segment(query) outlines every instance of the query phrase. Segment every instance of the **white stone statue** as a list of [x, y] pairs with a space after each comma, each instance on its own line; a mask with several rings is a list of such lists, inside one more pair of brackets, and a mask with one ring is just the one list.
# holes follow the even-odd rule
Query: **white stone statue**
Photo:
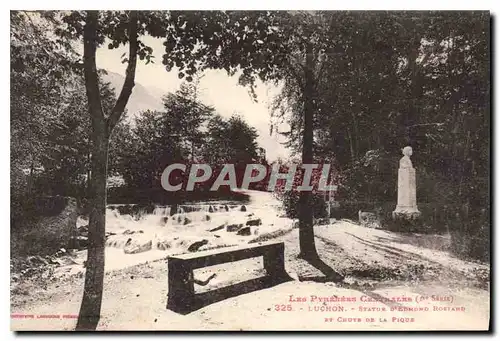
[[410, 157], [412, 154], [412, 148], [408, 146], [404, 148], [403, 148], [402, 152], [404, 156], [400, 159], [400, 168], [413, 168], [412, 163]]
[[408, 218], [414, 218], [419, 217], [420, 213], [417, 207], [416, 194], [416, 179], [415, 170], [410, 159], [412, 152], [412, 148], [408, 146], [402, 149], [403, 157], [400, 159], [398, 175], [398, 197], [397, 206], [392, 217], [401, 216]]

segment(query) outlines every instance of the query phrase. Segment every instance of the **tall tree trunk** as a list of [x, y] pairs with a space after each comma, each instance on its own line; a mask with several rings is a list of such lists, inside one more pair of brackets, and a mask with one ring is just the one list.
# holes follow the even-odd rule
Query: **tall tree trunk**
[[[303, 139], [302, 164], [313, 164], [313, 134], [314, 96], [314, 63], [311, 45], [308, 45], [306, 52], [305, 79], [304, 88], [304, 122]], [[310, 191], [301, 191], [299, 198], [299, 236], [300, 252], [299, 257], [305, 259], [312, 259], [319, 258], [317, 252], [314, 239], [313, 220], [312, 196]]]
[[96, 61], [96, 39], [98, 20], [98, 13], [90, 10], [87, 15], [87, 20], [84, 33], [84, 66], [85, 82], [89, 109], [92, 124], [91, 141], [91, 176], [89, 185], [90, 189], [89, 244], [88, 245], [84, 291], [76, 330], [95, 330], [99, 321], [100, 315], [103, 289], [104, 269], [105, 225], [106, 191], [107, 157], [108, 145], [106, 123], [100, 99]]
[[105, 129], [106, 126], [104, 120], [101, 124], [94, 124], [92, 131], [92, 160], [91, 164], [92, 174], [90, 182], [90, 206], [89, 229], [89, 238], [88, 253], [86, 265], [85, 287], [77, 325], [77, 330], [95, 330], [99, 321], [102, 301], [105, 258], [105, 221], [106, 199], [107, 160], [108, 154], [108, 138]]
[[353, 137], [350, 128], [347, 128], [347, 132], [349, 140], [350, 151], [351, 157], [351, 164], [354, 165], [356, 158], [356, 154], [355, 154]]
[[418, 121], [419, 109], [418, 102], [420, 93], [419, 82], [419, 71], [418, 66], [416, 61], [418, 57], [420, 45], [420, 39], [416, 38], [412, 43], [410, 52], [408, 58], [408, 64], [410, 71], [410, 77], [411, 81], [410, 88], [410, 99], [408, 102], [408, 109], [406, 117], [407, 137], [407, 144], [413, 148], [417, 147], [416, 144], [417, 141], [416, 130], [414, 126]]
[[352, 146], [354, 153], [354, 158], [356, 158], [359, 152], [359, 139], [360, 137], [358, 125], [358, 121], [356, 118], [356, 113], [354, 112], [355, 108], [351, 108], [352, 111], [351, 114], [353, 125], [353, 129], [351, 132]]
[[91, 160], [91, 155], [90, 150], [87, 154], [87, 160], [88, 164], [87, 173], [87, 181], [85, 194], [87, 198], [90, 198], [91, 189], [90, 185], [91, 173], [91, 164], [92, 158]]
[[77, 324], [76, 330], [95, 330], [100, 319], [103, 289], [105, 262], [105, 226], [106, 192], [107, 169], [109, 138], [113, 129], [123, 113], [133, 89], [137, 57], [137, 12], [131, 11], [129, 15], [129, 63], [127, 67], [125, 80], [121, 91], [114, 107], [109, 115], [104, 115], [100, 96], [99, 83], [96, 62], [97, 34], [98, 26], [98, 11], [88, 11], [84, 31], [84, 66], [85, 84], [92, 127], [90, 195], [89, 240], [86, 268], [84, 291]]

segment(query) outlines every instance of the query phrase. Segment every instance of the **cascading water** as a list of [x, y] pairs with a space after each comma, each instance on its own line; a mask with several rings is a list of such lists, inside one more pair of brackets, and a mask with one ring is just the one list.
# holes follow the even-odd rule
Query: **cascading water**
[[[264, 234], [268, 235], [275, 230], [284, 228], [291, 229], [291, 221], [287, 222], [278, 217], [277, 212], [268, 205], [265, 200], [258, 199], [258, 205], [246, 205], [229, 203], [182, 204], [177, 207], [177, 213], [171, 215], [171, 206], [153, 206], [141, 207], [137, 205], [109, 205], [106, 211], [106, 238], [105, 261], [106, 271], [118, 269], [164, 258], [170, 255], [179, 254], [201, 250], [248, 243]], [[250, 221], [261, 217], [263, 226], [246, 224]], [[81, 250], [78, 254], [80, 264], [86, 259], [86, 250]], [[87, 225], [89, 220], [79, 217], [77, 226]], [[82, 270], [81, 265], [73, 265], [68, 271], [77, 272]]]
[[[248, 236], [243, 236], [227, 231], [223, 227], [230, 224], [244, 225], [249, 213], [241, 210], [241, 205], [203, 204], [205, 205], [179, 205], [175, 214], [171, 215], [171, 206], [157, 206], [149, 213], [138, 208], [111, 206], [107, 209], [106, 222], [106, 231], [112, 234], [107, 238], [106, 246], [121, 249], [130, 254], [140, 253], [155, 249], [179, 253], [187, 252], [190, 245], [201, 240], [206, 240], [206, 247], [215, 247], [223, 245], [232, 245], [247, 242]], [[219, 228], [217, 235], [209, 231]], [[120, 212], [132, 212], [130, 213], [120, 214]]]

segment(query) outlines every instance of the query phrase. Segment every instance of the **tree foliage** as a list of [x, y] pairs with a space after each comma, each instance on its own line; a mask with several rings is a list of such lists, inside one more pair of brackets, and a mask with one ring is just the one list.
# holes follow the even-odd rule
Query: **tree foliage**
[[[160, 179], [163, 170], [169, 165], [175, 163], [182, 163], [188, 166], [185, 175], [186, 179], [189, 172], [189, 166], [195, 163], [208, 163], [214, 171], [212, 178], [215, 180], [217, 172], [224, 164], [231, 163], [244, 170], [247, 164], [255, 162], [257, 158], [257, 132], [240, 117], [234, 115], [227, 119], [215, 113], [213, 108], [204, 104], [198, 97], [196, 84], [184, 83], [179, 90], [164, 97], [164, 111], [146, 111], [138, 115], [129, 131], [129, 135], [122, 141], [121, 149], [117, 152], [120, 164], [117, 171], [123, 176], [127, 186], [144, 189], [161, 188]], [[208, 181], [202, 187], [209, 188], [212, 181]]]
[[[334, 15], [336, 27], [330, 31], [336, 49], [344, 52], [331, 55], [326, 60], [317, 90], [314, 151], [317, 156], [327, 158], [335, 162], [347, 177], [345, 191], [346, 199], [390, 200], [395, 197], [395, 170], [402, 146], [411, 145], [415, 153], [413, 158], [423, 184], [420, 200], [441, 202], [476, 200], [487, 202], [488, 148], [489, 112], [488, 14], [483, 12], [456, 13], [452, 12], [379, 12], [373, 13], [343, 12]], [[276, 105], [276, 112], [297, 112], [297, 93], [293, 92], [294, 84], [286, 83]], [[300, 133], [303, 125], [301, 115], [287, 116], [292, 128], [287, 134], [290, 147], [300, 150]]]
[[[485, 210], [489, 205], [489, 132], [490, 128], [489, 75], [489, 12], [319, 12], [319, 16], [331, 17], [332, 26], [323, 33], [332, 43], [323, 62], [314, 95], [314, 155], [336, 164], [343, 180], [336, 199], [343, 201], [372, 202], [393, 209], [397, 195], [397, 167], [402, 147], [412, 145], [414, 153], [412, 159], [417, 172], [417, 202], [433, 204], [436, 211], [447, 211], [446, 206], [453, 207], [461, 219], [452, 219], [450, 230], [459, 231], [462, 241], [453, 241], [463, 246], [485, 224], [489, 224]], [[287, 121], [292, 129], [285, 133], [289, 146], [300, 154], [303, 144], [304, 116], [301, 112], [303, 96], [295, 81], [285, 79], [282, 91], [276, 99], [274, 108], [275, 118]], [[473, 242], [487, 247], [488, 239], [482, 237], [481, 241]]]
[[[242, 161], [249, 162], [256, 158], [256, 133], [239, 116], [224, 120], [197, 99], [196, 86], [184, 84], [180, 91], [164, 98], [165, 111], [144, 113], [133, 126], [128, 126], [123, 119], [127, 103], [134, 86], [137, 60], [154, 63], [153, 49], [143, 41], [146, 36], [164, 39], [164, 52], [161, 62], [167, 71], [175, 70], [179, 78], [192, 83], [204, 69], [223, 69], [230, 75], [239, 74], [239, 83], [246, 86], [257, 101], [254, 89], [257, 79], [282, 85], [282, 90], [273, 107], [275, 120], [286, 120], [292, 128], [286, 134], [291, 148], [300, 153], [302, 164], [322, 161], [333, 164], [341, 172], [344, 198], [379, 200], [396, 195], [392, 171], [402, 146], [410, 144], [415, 152], [414, 161], [426, 200], [459, 201], [475, 208], [489, 206], [489, 134], [489, 18], [486, 12], [373, 12], [181, 11], [47, 11], [30, 15], [15, 10], [11, 14], [11, 158], [14, 194], [33, 189], [33, 174], [40, 169], [50, 181], [63, 177], [71, 185], [88, 179], [86, 191], [90, 199], [89, 247], [85, 289], [78, 329], [94, 329], [99, 321], [104, 271], [106, 184], [108, 174], [123, 174], [127, 182], [136, 186], [152, 186], [167, 163], [179, 160], [190, 163], [204, 159], [211, 163]], [[101, 47], [114, 48], [129, 46], [121, 61], [127, 65], [125, 83], [116, 96], [100, 79], [96, 64], [96, 50]], [[317, 258], [314, 241], [311, 192], [300, 192], [299, 199], [300, 251], [303, 258]], [[74, 44], [83, 42], [83, 56], [75, 53]], [[30, 174], [28, 184], [18, 181], [22, 172]]]

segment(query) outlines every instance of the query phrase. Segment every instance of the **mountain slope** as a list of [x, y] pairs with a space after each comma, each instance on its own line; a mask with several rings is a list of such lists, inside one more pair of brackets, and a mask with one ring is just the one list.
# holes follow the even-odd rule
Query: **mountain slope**
[[[134, 117], [142, 111], [149, 110], [162, 110], [163, 108], [161, 97], [163, 95], [159, 93], [153, 93], [144, 86], [136, 82], [132, 93], [126, 107], [128, 113], [127, 117]], [[121, 90], [125, 77], [117, 73], [111, 72], [108, 71], [107, 75], [103, 76], [104, 82], [109, 82], [114, 89], [117, 96]]]

